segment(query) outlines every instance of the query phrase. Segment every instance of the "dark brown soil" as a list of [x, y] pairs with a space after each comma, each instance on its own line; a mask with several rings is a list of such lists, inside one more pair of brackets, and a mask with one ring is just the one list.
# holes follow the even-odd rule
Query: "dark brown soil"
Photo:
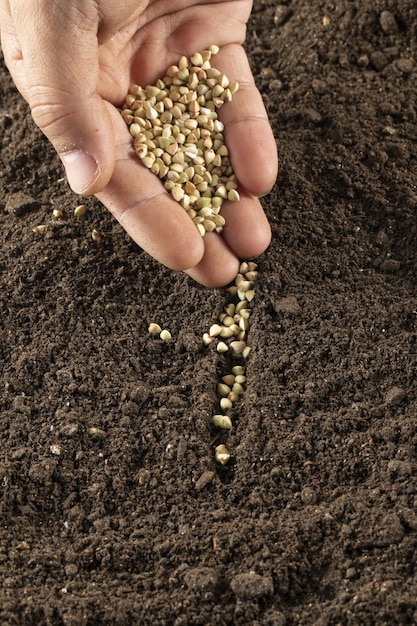
[[[227, 300], [224, 290], [208, 291], [182, 275], [163, 269], [136, 247], [104, 208], [90, 198], [87, 217], [77, 220], [72, 213], [79, 200], [67, 187], [58, 158], [37, 129], [3, 66], [0, 98], [1, 382], [0, 622], [2, 626], [185, 625], [260, 625], [264, 626], [385, 625], [417, 624], [416, 340], [417, 210], [417, 12], [415, 0], [286, 0], [256, 0], [246, 46], [279, 143], [281, 169], [277, 186], [263, 201], [273, 228], [273, 245], [259, 261], [260, 274], [251, 325], [247, 391], [234, 414], [235, 426], [227, 439], [234, 458], [227, 467], [217, 466], [213, 458], [215, 435], [210, 419], [217, 406], [215, 386], [226, 365], [216, 351], [202, 347], [201, 338]], [[146, 331], [151, 320], [171, 329], [173, 341], [166, 345]], [[93, 227], [103, 235], [101, 246], [90, 240]], [[52, 217], [53, 208], [63, 211], [62, 220]], [[42, 223], [48, 226], [43, 233], [32, 230]]]

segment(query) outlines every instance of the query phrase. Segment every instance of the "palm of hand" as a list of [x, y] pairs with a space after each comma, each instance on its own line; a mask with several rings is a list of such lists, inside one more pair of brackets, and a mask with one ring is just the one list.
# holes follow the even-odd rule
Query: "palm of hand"
[[[130, 0], [122, 4], [117, 0], [56, 0], [54, 12], [50, 10], [49, 0], [31, 0], [32, 13], [27, 12], [20, 0], [0, 0], [2, 45], [9, 68], [18, 87], [30, 105], [35, 120], [60, 154], [81, 149], [94, 157], [99, 167], [99, 175], [85, 191], [96, 195], [140, 246], [161, 262], [172, 268], [186, 270], [192, 277], [206, 285], [219, 286], [232, 280], [236, 273], [239, 259], [258, 255], [267, 247], [270, 237], [269, 227], [256, 195], [267, 192], [275, 181], [277, 164], [275, 143], [260, 95], [256, 89], [246, 56], [241, 46], [252, 3], [248, 0], [214, 0], [210, 3], [197, 0]], [[227, 201], [221, 209], [227, 223], [222, 234], [209, 233], [202, 239], [186, 213], [165, 191], [159, 179], [141, 165], [133, 151], [130, 134], [116, 107], [121, 106], [131, 83], [150, 84], [165, 73], [166, 68], [181, 57], [204, 49], [214, 43], [222, 47], [215, 60], [215, 66], [242, 86], [232, 101], [221, 108], [220, 117], [225, 125], [225, 136], [235, 173], [244, 186], [239, 189], [241, 201], [235, 206]]]
[[[234, 100], [219, 112], [226, 124], [226, 135], [235, 171], [239, 179], [247, 182], [238, 207], [227, 202], [222, 212], [226, 218], [226, 226], [222, 236], [212, 233], [201, 240], [194, 226], [184, 212], [164, 191], [158, 179], [139, 166], [131, 148], [131, 138], [119, 116], [112, 115], [116, 136], [116, 165], [113, 177], [106, 189], [97, 196], [115, 215], [137, 242], [160, 261], [172, 267], [189, 270], [189, 274], [206, 285], [217, 285], [229, 282], [237, 272], [238, 259], [255, 256], [265, 248], [269, 241], [269, 229], [258, 200], [252, 195], [267, 191], [275, 178], [274, 144], [269, 151], [270, 163], [265, 166], [263, 149], [271, 138], [268, 122], [243, 51], [239, 44], [244, 39], [245, 25], [249, 10], [248, 3], [235, 1], [201, 6], [191, 3], [183, 10], [171, 12], [157, 17], [151, 7], [101, 47], [102, 66], [100, 91], [107, 100], [120, 104], [132, 82], [145, 86], [164, 74], [166, 69], [180, 57], [207, 48], [212, 42], [223, 47], [213, 63], [231, 78], [240, 82], [241, 88]], [[222, 24], [222, 35], [218, 31], [219, 17]], [[254, 134], [259, 139], [253, 144]], [[125, 68], [124, 73], [120, 74], [120, 67]]]

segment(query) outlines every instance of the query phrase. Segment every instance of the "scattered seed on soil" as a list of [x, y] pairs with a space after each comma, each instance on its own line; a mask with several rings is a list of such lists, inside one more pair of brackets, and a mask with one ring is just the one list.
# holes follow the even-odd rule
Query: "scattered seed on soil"
[[150, 323], [148, 328], [148, 332], [151, 334], [160, 334], [162, 330], [160, 326], [156, 323]]
[[132, 136], [135, 151], [142, 164], [160, 178], [168, 192], [186, 211], [203, 237], [206, 232], [221, 232], [225, 219], [219, 214], [224, 200], [239, 202], [238, 182], [232, 168], [224, 136], [224, 127], [217, 114], [217, 110], [232, 98], [239, 88], [238, 82], [232, 81], [210, 64], [211, 57], [219, 51], [219, 47], [213, 45], [203, 52], [179, 59], [178, 64], [169, 67], [164, 77], [145, 87], [134, 85], [130, 88], [121, 112]]
[[221, 464], [224, 465], [228, 463], [230, 459], [230, 453], [226, 445], [224, 444], [219, 444], [215, 449], [215, 460]]
[[229, 416], [221, 414], [218, 414], [213, 416], [213, 421], [212, 419], [214, 426], [215, 426], [222, 429], [226, 429], [228, 430], [232, 428], [232, 422]]
[[161, 340], [165, 342], [169, 342], [172, 338], [172, 336], [169, 330], [165, 329], [164, 329], [160, 332], [160, 336]]
[[48, 229], [48, 225], [46, 224], [41, 224], [32, 228], [32, 231], [38, 234], [44, 234], [47, 229]]
[[79, 205], [74, 209], [74, 213], [75, 217], [81, 217], [85, 215], [87, 211], [87, 209], [86, 205]]
[[91, 233], [91, 237], [94, 243], [98, 244], [98, 245], [102, 243], [102, 237], [98, 230], [94, 229], [93, 229]]

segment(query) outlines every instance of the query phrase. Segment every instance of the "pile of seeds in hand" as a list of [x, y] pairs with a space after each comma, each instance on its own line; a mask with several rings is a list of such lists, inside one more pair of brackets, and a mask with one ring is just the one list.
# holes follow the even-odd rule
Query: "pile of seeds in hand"
[[[242, 262], [234, 282], [235, 284], [228, 288], [228, 292], [235, 301], [228, 303], [220, 314], [217, 323], [213, 324], [207, 333], [203, 334], [203, 343], [207, 346], [217, 340], [216, 348], [219, 353], [231, 355], [232, 359], [244, 359], [248, 357], [251, 349], [247, 344], [247, 337], [250, 325], [249, 320], [251, 313], [251, 303], [255, 295], [254, 284], [258, 275], [257, 266], [254, 262]], [[224, 376], [217, 386], [217, 394], [219, 398], [220, 412], [212, 417], [213, 425], [224, 431], [230, 430], [233, 426], [232, 421], [228, 413], [241, 398], [245, 389], [246, 378], [244, 365], [238, 364], [232, 366], [231, 371]], [[224, 465], [230, 460], [230, 454], [226, 445], [222, 443], [215, 447], [215, 457], [218, 462]]]
[[141, 162], [163, 181], [165, 188], [186, 211], [195, 224], [201, 235], [212, 231], [221, 232], [225, 222], [219, 212], [224, 200], [239, 201], [238, 184], [231, 166], [228, 150], [224, 140], [224, 126], [218, 118], [216, 111], [226, 102], [230, 101], [240, 86], [235, 82], [230, 82], [226, 76], [210, 64], [211, 57], [220, 50], [214, 45], [202, 52], [193, 54], [190, 58], [182, 57], [177, 64], [169, 67], [164, 78], [145, 88], [135, 85], [130, 89], [121, 113], [134, 139], [134, 149]]

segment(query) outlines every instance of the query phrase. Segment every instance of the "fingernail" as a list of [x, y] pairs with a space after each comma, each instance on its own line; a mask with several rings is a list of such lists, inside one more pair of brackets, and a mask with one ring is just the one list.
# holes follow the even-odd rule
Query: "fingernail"
[[84, 151], [77, 150], [60, 155], [65, 169], [69, 185], [75, 193], [82, 194], [90, 188], [100, 174], [100, 171], [97, 163], [93, 157]]

